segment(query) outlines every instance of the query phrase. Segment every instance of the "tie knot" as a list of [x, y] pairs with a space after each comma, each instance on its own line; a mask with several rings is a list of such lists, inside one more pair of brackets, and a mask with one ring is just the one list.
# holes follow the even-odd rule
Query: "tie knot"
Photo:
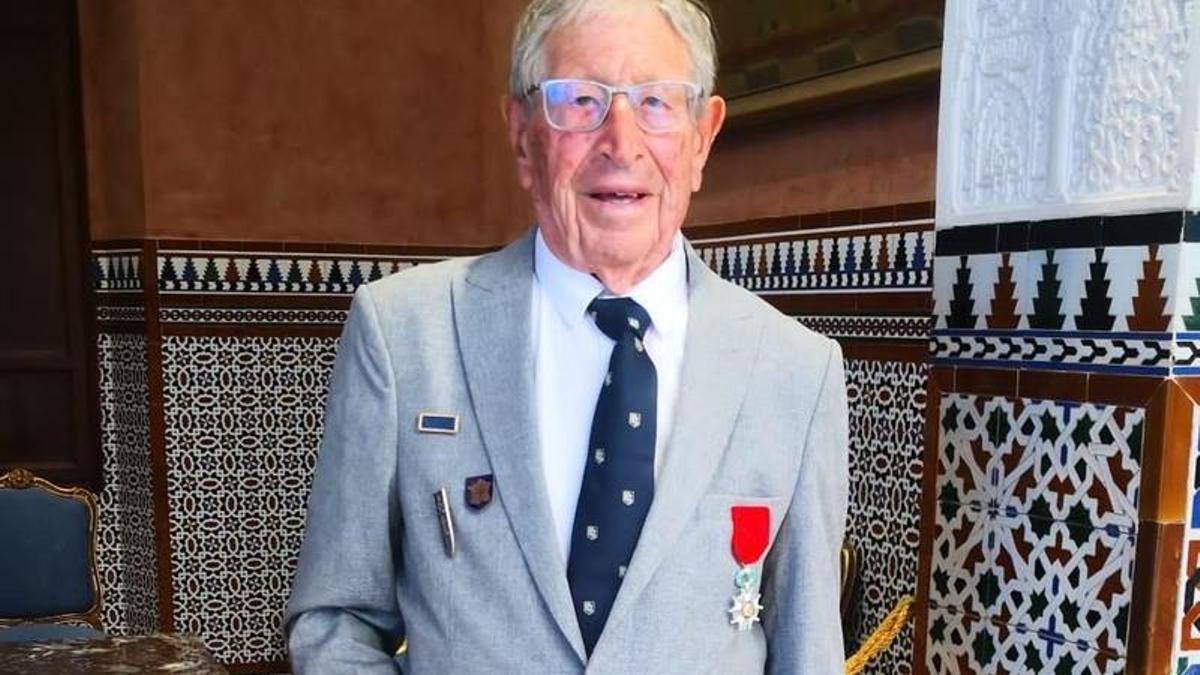
[[651, 322], [648, 314], [644, 308], [635, 301], [629, 298], [597, 298], [590, 303], [588, 310], [600, 330], [615, 341], [619, 341], [624, 334], [632, 333], [639, 338], [643, 337]]

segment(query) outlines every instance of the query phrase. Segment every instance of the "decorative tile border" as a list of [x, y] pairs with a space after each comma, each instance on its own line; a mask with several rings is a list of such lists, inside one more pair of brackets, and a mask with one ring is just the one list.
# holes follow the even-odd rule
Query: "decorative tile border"
[[800, 315], [793, 317], [812, 330], [828, 337], [847, 339], [901, 340], [922, 342], [929, 339], [930, 317], [913, 315], [899, 316], [832, 315]]
[[917, 221], [900, 225], [884, 226], [876, 224], [821, 230], [799, 230], [719, 238], [697, 239], [692, 242], [702, 260], [724, 278], [749, 290], [764, 293], [861, 292], [897, 292], [928, 288], [931, 283], [931, 257], [928, 253], [933, 245], [932, 221]]
[[165, 307], [160, 310], [160, 320], [167, 324], [219, 324], [234, 325], [257, 324], [325, 325], [343, 325], [348, 315], [348, 310], [338, 309], [297, 309], [275, 308], [205, 308]]
[[1200, 332], [1177, 332], [1175, 347], [1173, 373], [1182, 376], [1200, 376]]
[[930, 349], [930, 360], [937, 364], [1157, 376], [1200, 375], [1200, 244], [1193, 241], [1200, 233], [1200, 221], [1195, 213], [1174, 213], [966, 227], [939, 232], [934, 272], [934, 319]]
[[143, 288], [141, 269], [141, 258], [142, 252], [140, 248], [99, 248], [92, 251], [92, 275], [94, 287], [99, 293], [124, 292], [140, 292]]
[[181, 251], [161, 250], [157, 257], [157, 289], [164, 294], [200, 293], [215, 294], [272, 294], [349, 295], [360, 285], [423, 263], [441, 261], [445, 256], [376, 256], [345, 254], [279, 253], [268, 252], [252, 253], [241, 251]]
[[145, 321], [145, 310], [144, 306], [138, 305], [124, 305], [118, 306], [98, 305], [96, 308], [96, 317], [98, 322], [105, 323], [141, 323]]
[[935, 331], [930, 343], [930, 360], [938, 365], [1021, 368], [1070, 372], [1106, 372], [1129, 375], [1166, 376], [1170, 374], [1176, 347], [1173, 335], [1168, 333], [1134, 333], [1026, 331], [943, 331]]
[[1186, 256], [1200, 251], [1191, 244], [1179, 245], [1093, 249], [1067, 249], [938, 258], [935, 267], [935, 311], [937, 329], [1052, 330], [1073, 330], [1157, 332], [1185, 329], [1185, 313], [1179, 306], [1187, 293], [1180, 293], [1172, 282], [1188, 263]]

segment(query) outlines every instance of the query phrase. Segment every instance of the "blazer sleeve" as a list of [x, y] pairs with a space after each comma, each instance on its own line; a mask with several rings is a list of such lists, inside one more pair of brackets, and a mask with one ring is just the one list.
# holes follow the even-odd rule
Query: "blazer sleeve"
[[396, 446], [398, 435], [396, 395], [393, 371], [368, 286], [356, 291], [338, 350], [327, 401], [325, 425], [308, 506], [306, 528], [293, 589], [282, 620], [295, 673], [395, 673], [398, 669], [392, 655], [404, 628], [396, 597], [396, 568], [402, 523], [395, 487]]
[[767, 673], [843, 673], [845, 660], [840, 611], [840, 554], [846, 518], [848, 494], [848, 414], [843, 362], [840, 347], [832, 342], [813, 416], [804, 439], [801, 464], [793, 497], [769, 557], [763, 580], [764, 608], [763, 627], [768, 641]]

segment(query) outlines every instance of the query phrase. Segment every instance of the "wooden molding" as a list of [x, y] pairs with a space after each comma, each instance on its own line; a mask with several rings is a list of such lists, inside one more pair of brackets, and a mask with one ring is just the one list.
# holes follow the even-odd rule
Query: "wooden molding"
[[734, 129], [839, 107], [872, 101], [912, 91], [936, 87], [940, 78], [942, 50], [937, 47], [819, 77], [757, 93], [736, 97], [728, 101], [726, 127]]

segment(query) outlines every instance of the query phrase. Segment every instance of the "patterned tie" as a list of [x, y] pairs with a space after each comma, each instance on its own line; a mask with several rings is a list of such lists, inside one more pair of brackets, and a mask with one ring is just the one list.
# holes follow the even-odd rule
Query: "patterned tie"
[[588, 308], [599, 329], [615, 342], [607, 373], [595, 409], [586, 464], [574, 522], [568, 570], [568, 580], [587, 652], [590, 656], [604, 626], [639, 537], [653, 498], [656, 431], [657, 377], [655, 368], [642, 342], [651, 320], [641, 305], [629, 298], [595, 299]]

